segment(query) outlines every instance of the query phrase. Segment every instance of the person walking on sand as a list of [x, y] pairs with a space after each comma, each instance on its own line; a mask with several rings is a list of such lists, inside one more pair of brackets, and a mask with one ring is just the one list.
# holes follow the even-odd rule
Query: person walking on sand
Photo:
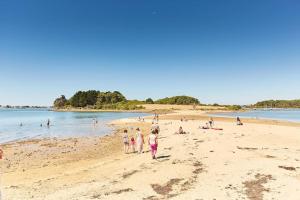
[[129, 141], [128, 132], [125, 128], [123, 135], [123, 139], [124, 149], [124, 153], [126, 153], [127, 154], [129, 150]]
[[158, 141], [157, 137], [156, 132], [155, 130], [152, 130], [151, 134], [150, 134], [148, 139], [148, 143], [150, 147], [152, 156], [152, 159], [156, 159], [157, 148], [158, 146]]
[[137, 150], [139, 154], [142, 153], [143, 153], [143, 147], [144, 141], [144, 137], [139, 128], [135, 129], [137, 130], [136, 136]]
[[153, 122], [152, 121], [151, 130], [151, 131], [155, 130], [153, 131], [157, 130], [157, 135], [160, 131], [160, 128], [158, 124]]
[[209, 122], [210, 128], [212, 128], [214, 124], [214, 122], [213, 118], [210, 118]]
[[0, 147], [0, 161], [2, 159], [3, 155], [3, 151]]
[[132, 151], [132, 153], [135, 153], [136, 149], [135, 151], [135, 147], [136, 143], [134, 137], [131, 137], [130, 142], [131, 147]]

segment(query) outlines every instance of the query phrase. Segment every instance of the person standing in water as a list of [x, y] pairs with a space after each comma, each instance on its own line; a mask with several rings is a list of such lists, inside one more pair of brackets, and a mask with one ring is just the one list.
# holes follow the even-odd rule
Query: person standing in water
[[136, 137], [137, 146], [137, 150], [139, 154], [142, 153], [143, 153], [143, 147], [144, 141], [144, 137], [139, 128], [135, 129], [137, 130]]
[[48, 119], [47, 122], [47, 126], [49, 129], [50, 125], [50, 119]]
[[148, 143], [150, 147], [152, 156], [152, 159], [156, 159], [157, 148], [158, 146], [158, 141], [157, 137], [156, 132], [155, 130], [152, 130], [151, 134], [150, 134], [148, 139]]

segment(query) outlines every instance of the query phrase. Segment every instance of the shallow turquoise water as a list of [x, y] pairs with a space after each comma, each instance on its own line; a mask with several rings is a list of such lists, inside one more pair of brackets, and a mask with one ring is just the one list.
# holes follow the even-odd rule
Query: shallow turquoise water
[[[45, 109], [2, 109], [0, 111], [0, 143], [17, 140], [33, 138], [52, 137], [67, 137], [86, 136], [101, 135], [109, 133], [113, 130], [105, 124], [108, 122], [117, 119], [133, 117], [145, 116], [148, 114], [142, 113], [107, 112], [101, 112], [97, 113], [93, 112], [56, 112]], [[50, 119], [50, 127], [47, 127], [47, 120]], [[96, 119], [98, 123], [94, 123]], [[20, 126], [21, 122], [23, 126]]]
[[268, 110], [262, 109], [258, 109], [256, 110], [251, 110], [244, 112], [236, 112], [224, 113], [214, 114], [214, 116], [236, 117], [247, 118], [267, 119], [281, 120], [288, 121], [296, 122], [300, 122], [300, 109], [276, 109]]

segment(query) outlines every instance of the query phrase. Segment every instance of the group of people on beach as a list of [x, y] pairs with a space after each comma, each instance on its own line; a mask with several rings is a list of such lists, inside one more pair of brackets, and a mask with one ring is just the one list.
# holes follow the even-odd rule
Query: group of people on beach
[[136, 137], [133, 136], [129, 138], [128, 131], [127, 129], [124, 130], [123, 137], [124, 151], [125, 153], [129, 153], [130, 147], [132, 152], [136, 152], [136, 149], [138, 153], [143, 153], [144, 137], [144, 136], [138, 127], [136, 130]]
[[[215, 128], [214, 126], [215, 124], [213, 118], [211, 117], [207, 123], [205, 124], [206, 125], [198, 128], [204, 129], [208, 129], [223, 130], [220, 128]], [[236, 123], [238, 126], [242, 126], [243, 124], [240, 118], [238, 116], [236, 119]]]
[[[144, 135], [140, 129], [141, 128], [136, 128], [136, 132], [135, 136], [129, 137], [127, 128], [124, 130], [123, 135], [124, 153], [129, 153], [130, 149], [132, 153], [138, 152], [137, 153], [139, 154], [144, 153], [144, 148], [145, 140]], [[155, 116], [152, 122], [151, 131], [148, 137], [147, 141], [151, 151], [152, 158], [155, 159], [156, 157], [157, 150], [158, 144], [158, 135], [160, 131], [160, 129], [158, 123], [159, 118], [157, 114], [155, 114]]]
[[[123, 136], [124, 152], [129, 154], [130, 148], [132, 153], [138, 152], [137, 153], [139, 154], [144, 153], [144, 146], [145, 142], [144, 135], [141, 131], [140, 128], [137, 128], [136, 131], [136, 136], [129, 137], [127, 128], [124, 131]], [[157, 136], [159, 132], [159, 129], [152, 129], [150, 134], [148, 137], [148, 144], [151, 150], [152, 158], [155, 159], [156, 157], [157, 150], [158, 144], [158, 138]]]

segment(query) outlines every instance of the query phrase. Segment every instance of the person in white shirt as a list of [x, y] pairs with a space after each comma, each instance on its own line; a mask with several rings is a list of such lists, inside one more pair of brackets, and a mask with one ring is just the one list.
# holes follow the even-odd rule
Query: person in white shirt
[[124, 152], [125, 153], [127, 154], [129, 149], [129, 141], [128, 132], [125, 128], [123, 136]]
[[144, 136], [143, 135], [139, 128], [135, 129], [137, 130], [136, 137], [137, 149], [138, 153], [143, 153]]

